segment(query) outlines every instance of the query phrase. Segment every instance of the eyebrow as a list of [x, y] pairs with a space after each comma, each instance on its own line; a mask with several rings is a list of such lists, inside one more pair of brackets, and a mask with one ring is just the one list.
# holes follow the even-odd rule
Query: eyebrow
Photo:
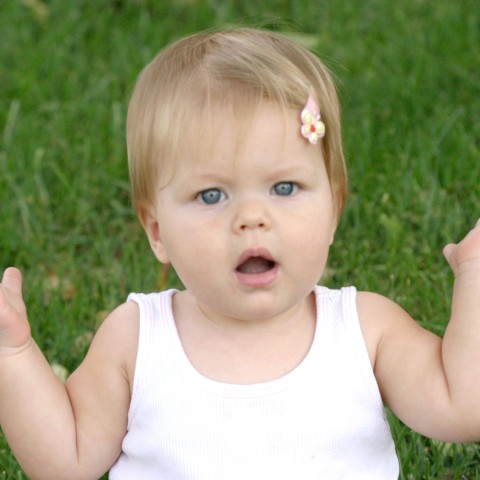
[[200, 181], [210, 181], [214, 183], [224, 183], [228, 181], [229, 177], [228, 175], [220, 173], [216, 171], [211, 173], [207, 172], [203, 173], [204, 172], [192, 172], [191, 179], [191, 180]]
[[275, 178], [284, 176], [285, 177], [293, 176], [294, 177], [300, 174], [306, 174], [305, 173], [313, 174], [314, 170], [313, 165], [309, 164], [301, 163], [303, 164], [288, 165], [284, 167], [279, 167], [272, 171], [271, 177], [275, 177]]

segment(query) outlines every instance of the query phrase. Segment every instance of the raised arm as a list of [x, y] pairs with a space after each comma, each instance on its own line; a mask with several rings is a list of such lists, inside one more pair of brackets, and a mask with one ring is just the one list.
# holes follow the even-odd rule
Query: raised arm
[[455, 275], [450, 321], [446, 330], [442, 345], [442, 359], [449, 388], [450, 398], [453, 406], [458, 406], [461, 417], [466, 426], [465, 432], [468, 440], [480, 440], [480, 219], [475, 226], [459, 244], [451, 244], [444, 248], [444, 254]]
[[19, 463], [31, 479], [96, 479], [108, 469], [119, 455], [122, 439], [125, 433], [130, 395], [130, 383], [133, 372], [138, 334], [138, 312], [135, 304], [126, 304], [120, 307], [108, 318], [99, 330], [83, 363], [64, 385], [56, 377], [45, 358], [31, 336], [21, 289], [22, 278], [18, 269], [10, 268], [5, 271], [0, 287], [0, 425]]
[[447, 245], [443, 252], [455, 274], [451, 318], [443, 340], [420, 326], [400, 307], [386, 298], [365, 292], [358, 295], [357, 302], [362, 327], [382, 395], [384, 400], [399, 418], [413, 429], [427, 436], [446, 441], [460, 442], [480, 440], [480, 222], [460, 243]]

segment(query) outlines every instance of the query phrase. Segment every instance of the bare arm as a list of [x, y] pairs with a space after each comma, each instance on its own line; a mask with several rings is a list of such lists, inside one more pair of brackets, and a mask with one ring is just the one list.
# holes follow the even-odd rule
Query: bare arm
[[138, 310], [135, 304], [123, 304], [108, 318], [99, 330], [84, 361], [68, 380], [65, 386], [55, 376], [45, 358], [31, 337], [25, 309], [21, 295], [21, 275], [17, 269], [6, 269], [0, 288], [0, 422], [9, 443], [20, 464], [31, 479], [96, 479], [112, 465], [120, 453], [122, 440], [125, 434], [138, 335]]
[[357, 300], [360, 318], [379, 386], [385, 401], [399, 418], [413, 429], [425, 435], [445, 441], [478, 441], [480, 437], [480, 340], [480, 224], [457, 245], [450, 245], [445, 248], [444, 253], [455, 274], [451, 318], [443, 340], [422, 328], [405, 312], [397, 305], [381, 296], [368, 293], [360, 293]]
[[458, 245], [452, 244], [447, 246], [444, 250], [444, 254], [450, 265], [455, 275], [455, 279], [452, 302], [451, 318], [442, 343], [442, 356], [445, 372], [449, 387], [450, 399], [453, 405], [459, 405], [460, 420], [466, 425], [466, 432], [471, 440], [479, 441], [480, 437], [480, 287], [480, 219], [475, 227]]

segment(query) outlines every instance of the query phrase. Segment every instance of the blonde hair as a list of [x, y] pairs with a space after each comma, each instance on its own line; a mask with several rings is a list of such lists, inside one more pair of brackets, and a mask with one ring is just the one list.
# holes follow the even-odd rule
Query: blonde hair
[[319, 102], [322, 119], [326, 127], [326, 134], [320, 143], [330, 183], [338, 218], [343, 210], [347, 194], [347, 176], [342, 147], [339, 103], [331, 75], [318, 57], [286, 37], [269, 31], [244, 28], [223, 31], [198, 33], [179, 40], [160, 52], [143, 70], [139, 76], [130, 102], [127, 119], [127, 143], [133, 203], [138, 212], [141, 207], [152, 203], [162, 168], [178, 159], [179, 153], [187, 147], [196, 152], [195, 142], [205, 141], [205, 136], [198, 129], [206, 124], [213, 105], [232, 106], [236, 117], [243, 115], [245, 120], [265, 100], [273, 101], [282, 107], [301, 111], [311, 91]]

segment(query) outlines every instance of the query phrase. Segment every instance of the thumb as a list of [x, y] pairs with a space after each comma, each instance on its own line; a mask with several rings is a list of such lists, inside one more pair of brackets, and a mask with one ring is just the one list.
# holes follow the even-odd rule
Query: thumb
[[11, 291], [15, 293], [21, 293], [22, 287], [22, 275], [19, 269], [12, 267], [8, 267], [4, 272], [1, 284], [4, 288]]
[[457, 245], [452, 243], [451, 244], [447, 244], [443, 249], [443, 254], [445, 259], [446, 259], [452, 270], [454, 270], [455, 264], [455, 252]]

